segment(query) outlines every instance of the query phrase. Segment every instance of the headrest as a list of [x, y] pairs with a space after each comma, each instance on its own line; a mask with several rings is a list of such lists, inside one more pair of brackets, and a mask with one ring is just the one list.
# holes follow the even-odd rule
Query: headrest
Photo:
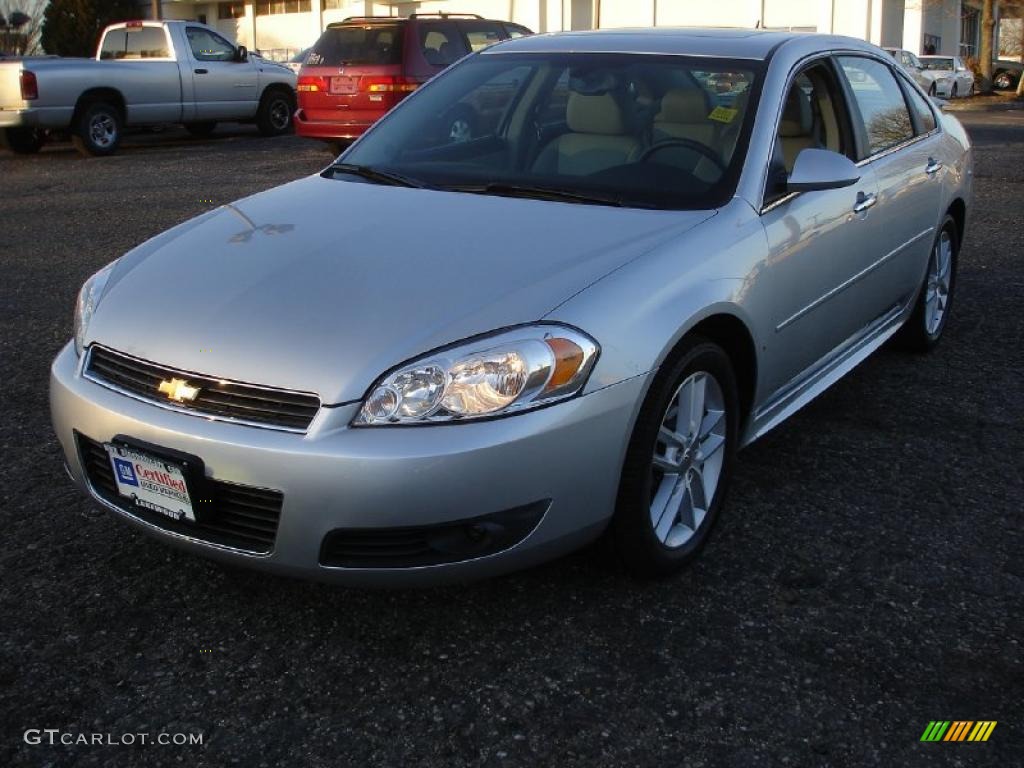
[[793, 86], [790, 90], [786, 101], [779, 127], [779, 135], [784, 138], [810, 135], [812, 126], [810, 106], [808, 98], [798, 86]]
[[660, 109], [655, 118], [655, 122], [670, 123], [688, 123], [701, 122], [706, 118], [707, 108], [704, 96], [695, 89], [673, 89], [666, 92], [662, 98]]
[[589, 95], [570, 91], [567, 104], [566, 119], [570, 131], [578, 133], [616, 135], [625, 134], [625, 126], [622, 111], [615, 99], [610, 93]]

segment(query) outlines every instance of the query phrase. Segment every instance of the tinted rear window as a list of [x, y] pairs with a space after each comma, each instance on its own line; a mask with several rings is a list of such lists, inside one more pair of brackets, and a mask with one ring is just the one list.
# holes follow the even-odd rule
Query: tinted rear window
[[403, 25], [397, 24], [384, 24], [382, 25], [351, 25], [328, 28], [310, 51], [306, 64], [313, 66], [380, 65], [401, 64], [402, 53]]
[[158, 27], [135, 28], [112, 30], [104, 37], [103, 46], [101, 50], [101, 59], [129, 59], [152, 58], [168, 58], [170, 55], [164, 30]]

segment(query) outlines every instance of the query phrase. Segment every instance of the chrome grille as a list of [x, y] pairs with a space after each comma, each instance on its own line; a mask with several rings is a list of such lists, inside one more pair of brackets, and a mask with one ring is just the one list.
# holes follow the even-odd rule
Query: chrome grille
[[[256, 426], [305, 432], [319, 409], [321, 403], [316, 395], [281, 390], [223, 380], [166, 367], [117, 352], [94, 344], [90, 349], [85, 370], [86, 376], [96, 382], [161, 406], [222, 420]], [[172, 401], [159, 392], [160, 383], [175, 378], [185, 379], [191, 387], [199, 387], [199, 392], [193, 401]]]

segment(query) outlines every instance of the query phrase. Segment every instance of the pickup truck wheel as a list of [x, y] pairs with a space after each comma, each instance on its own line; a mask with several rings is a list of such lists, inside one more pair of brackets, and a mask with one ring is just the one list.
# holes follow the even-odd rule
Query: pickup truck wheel
[[204, 122], [196, 122], [183, 124], [188, 133], [195, 137], [206, 137], [212, 134], [216, 127], [217, 123], [214, 121], [208, 121]]
[[33, 154], [38, 152], [45, 142], [45, 134], [42, 130], [31, 128], [20, 128], [7, 128], [4, 132], [4, 141], [7, 147], [17, 154]]
[[282, 90], [275, 89], [267, 92], [262, 97], [256, 117], [257, 125], [261, 134], [265, 136], [277, 136], [286, 133], [291, 127], [294, 108], [292, 96]]
[[106, 156], [116, 151], [122, 137], [122, 120], [120, 112], [115, 106], [105, 102], [95, 102], [85, 107], [79, 115], [72, 138], [72, 143], [79, 152], [86, 156]]
[[1014, 87], [1014, 77], [1007, 71], [1001, 71], [996, 74], [993, 79], [993, 83], [996, 88], [1002, 90], [1008, 90]]

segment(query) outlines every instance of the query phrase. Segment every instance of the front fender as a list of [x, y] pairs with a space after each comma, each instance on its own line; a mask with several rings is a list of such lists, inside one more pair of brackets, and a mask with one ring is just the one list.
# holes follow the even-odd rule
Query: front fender
[[543, 318], [572, 324], [593, 336], [601, 346], [601, 355], [585, 391], [594, 391], [656, 370], [686, 334], [705, 319], [717, 315], [730, 315], [745, 325], [757, 350], [761, 349], [761, 332], [747, 304], [748, 291], [768, 250], [762, 223], [746, 202], [736, 198], [714, 216], [684, 234], [665, 243], [601, 279]]

